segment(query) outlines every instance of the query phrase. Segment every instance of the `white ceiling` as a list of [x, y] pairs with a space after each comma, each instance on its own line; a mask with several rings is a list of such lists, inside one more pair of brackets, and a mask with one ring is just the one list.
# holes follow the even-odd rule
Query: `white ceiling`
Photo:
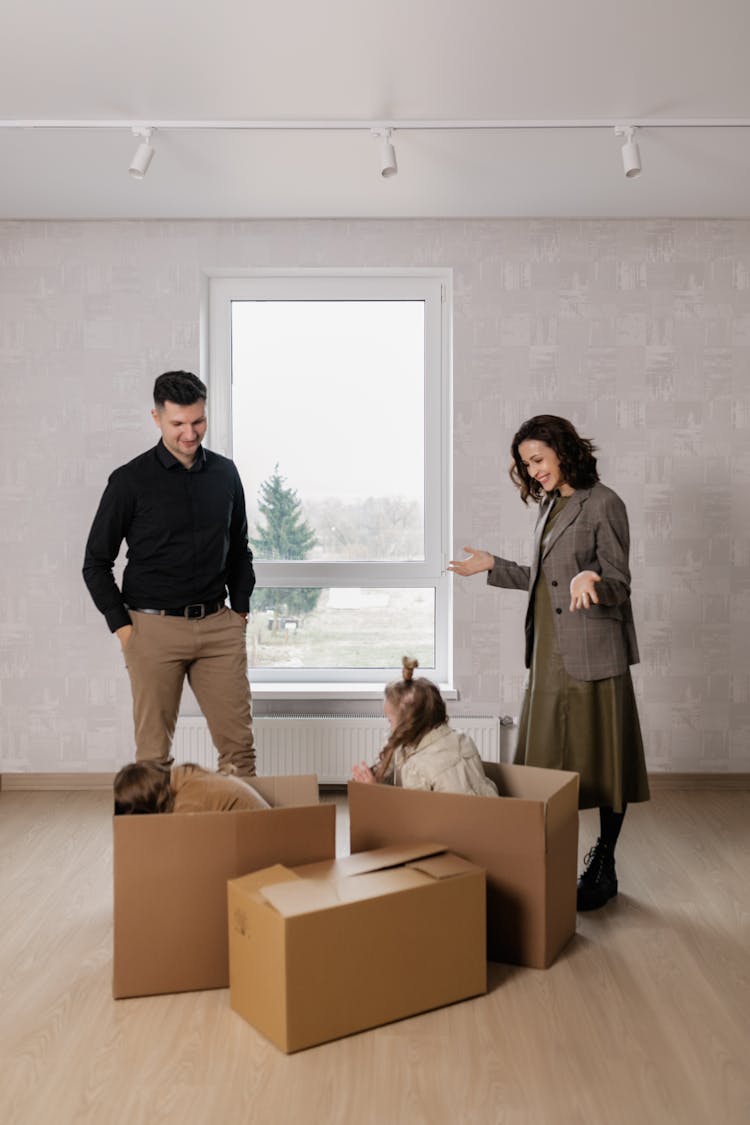
[[749, 0], [487, 0], [212, 0], [134, 0], [117, 4], [99, 0], [6, 0], [0, 54], [0, 120], [121, 121], [124, 128], [108, 130], [1, 129], [0, 218], [539, 217], [750, 217], [750, 129], [640, 129], [643, 175], [626, 181], [613, 129], [396, 132], [399, 175], [386, 180], [379, 176], [377, 145], [366, 128], [343, 131], [190, 131], [161, 129], [155, 136], [156, 156], [143, 182], [126, 174], [136, 143], [128, 127], [132, 122], [230, 120], [386, 120], [615, 121], [750, 119]]

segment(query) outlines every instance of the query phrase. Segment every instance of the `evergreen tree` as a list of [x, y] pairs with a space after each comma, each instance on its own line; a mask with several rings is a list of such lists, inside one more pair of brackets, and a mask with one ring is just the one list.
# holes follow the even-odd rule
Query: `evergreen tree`
[[[271, 476], [261, 484], [259, 494], [259, 510], [266, 524], [262, 526], [259, 520], [257, 538], [250, 537], [250, 543], [259, 558], [265, 560], [304, 560], [318, 541], [313, 530], [302, 515], [302, 506], [295, 489], [286, 486], [286, 479], [281, 475], [277, 463]], [[253, 597], [253, 608], [258, 609], [272, 609], [276, 614], [285, 613], [289, 616], [300, 616], [314, 611], [322, 591], [315, 588], [268, 588], [257, 590]]]

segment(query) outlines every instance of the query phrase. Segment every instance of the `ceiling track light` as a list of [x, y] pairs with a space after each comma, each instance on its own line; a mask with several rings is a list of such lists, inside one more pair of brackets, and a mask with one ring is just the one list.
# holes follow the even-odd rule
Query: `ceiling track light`
[[391, 128], [384, 128], [382, 129], [371, 129], [372, 134], [380, 143], [380, 173], [383, 178], [389, 178], [397, 174], [398, 169], [395, 150], [391, 137], [392, 132]]
[[641, 118], [637, 125], [627, 121], [598, 118], [565, 120], [443, 119], [301, 119], [278, 119], [154, 120], [149, 126], [132, 124], [129, 120], [68, 120], [50, 119], [28, 120], [0, 120], [0, 130], [80, 130], [107, 131], [128, 128], [140, 141], [129, 167], [129, 174], [140, 181], [146, 175], [155, 151], [151, 139], [153, 132], [188, 131], [194, 132], [215, 131], [336, 131], [353, 132], [367, 129], [379, 143], [380, 176], [387, 179], [398, 174], [398, 166], [391, 134], [396, 131], [490, 131], [494, 132], [548, 130], [582, 131], [587, 130], [614, 130], [616, 136], [624, 139], [621, 152], [625, 176], [630, 179], [640, 176], [642, 169], [639, 147], [635, 137], [640, 128], [669, 130], [678, 129], [730, 129], [750, 131], [750, 118]]
[[634, 178], [640, 175], [642, 168], [639, 147], [634, 139], [638, 126], [626, 125], [628, 126], [616, 126], [614, 131], [616, 136], [626, 138], [621, 150], [624, 171], [626, 178]]
[[151, 143], [151, 137], [154, 131], [153, 127], [140, 127], [134, 126], [132, 129], [133, 135], [141, 139], [129, 166], [129, 173], [135, 180], [142, 180], [146, 175], [155, 151]]

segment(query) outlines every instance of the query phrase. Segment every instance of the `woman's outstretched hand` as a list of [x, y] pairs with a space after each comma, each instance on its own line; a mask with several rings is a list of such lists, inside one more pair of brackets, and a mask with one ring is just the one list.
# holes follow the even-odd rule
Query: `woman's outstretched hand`
[[372, 770], [364, 763], [352, 766], [352, 779], [358, 782], [372, 784], [377, 783]]
[[598, 604], [599, 600], [595, 588], [597, 583], [601, 581], [601, 575], [588, 570], [580, 572], [571, 580], [570, 587], [571, 598], [570, 607], [571, 612], [581, 609], [587, 609], [593, 604]]
[[494, 556], [486, 551], [467, 546], [462, 549], [470, 556], [462, 560], [451, 560], [448, 565], [448, 570], [464, 577], [491, 570], [494, 564]]

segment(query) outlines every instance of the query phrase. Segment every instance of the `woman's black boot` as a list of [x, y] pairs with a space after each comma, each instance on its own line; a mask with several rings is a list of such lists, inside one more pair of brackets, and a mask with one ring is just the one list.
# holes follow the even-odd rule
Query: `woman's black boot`
[[584, 861], [584, 870], [577, 882], [577, 911], [585, 911], [599, 909], [617, 894], [618, 890], [613, 847], [599, 838], [594, 846], [586, 855]]

